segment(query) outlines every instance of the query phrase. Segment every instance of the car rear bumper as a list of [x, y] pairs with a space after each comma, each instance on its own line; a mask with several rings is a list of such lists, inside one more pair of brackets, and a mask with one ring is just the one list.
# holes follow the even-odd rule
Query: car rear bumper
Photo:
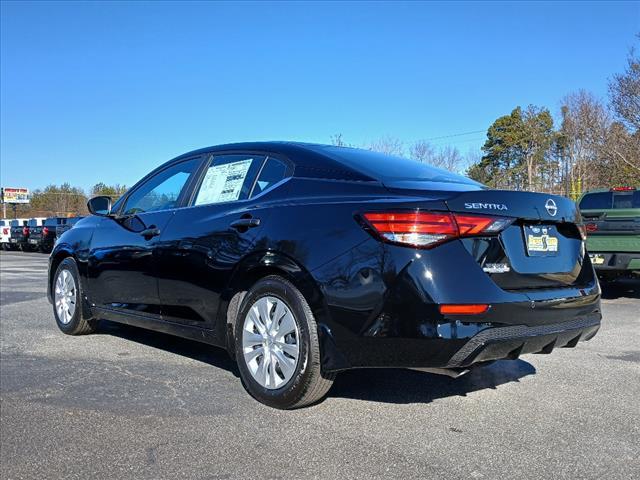
[[590, 256], [593, 264], [596, 271], [613, 271], [636, 270], [640, 271], [640, 252], [634, 253], [625, 252], [621, 253], [609, 252], [590, 252]]
[[336, 345], [330, 336], [321, 332], [324, 370], [335, 371], [353, 368], [458, 368], [500, 359], [516, 359], [521, 355], [531, 353], [550, 353], [557, 348], [573, 348], [581, 341], [587, 341], [594, 337], [600, 327], [601, 315], [599, 311], [572, 320], [533, 326], [525, 325], [510, 325], [490, 323], [478, 324], [465, 323], [457, 321], [447, 324], [441, 324], [432, 338], [402, 338], [392, 337], [352, 339], [348, 348], [345, 344]]
[[500, 359], [515, 359], [525, 353], [540, 353], [549, 354], [556, 348], [573, 348], [581, 341], [587, 341], [594, 337], [600, 327], [600, 314], [592, 314], [581, 319], [568, 322], [531, 327], [525, 326], [513, 326], [489, 328], [480, 332], [468, 340], [451, 358], [447, 364], [449, 368], [469, 366], [473, 364]]

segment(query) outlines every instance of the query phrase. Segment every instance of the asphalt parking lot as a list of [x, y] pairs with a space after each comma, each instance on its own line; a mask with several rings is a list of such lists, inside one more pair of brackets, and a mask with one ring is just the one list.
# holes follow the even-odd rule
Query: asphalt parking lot
[[325, 401], [310, 408], [287, 412], [270, 409], [251, 399], [242, 387], [233, 364], [222, 350], [156, 333], [103, 322], [99, 334], [81, 337], [67, 337], [57, 330], [45, 293], [47, 255], [4, 252], [0, 254], [1, 478], [186, 478], [209, 479], [246, 478], [479, 478], [497, 479], [528, 478], [640, 478], [640, 285], [630, 283], [605, 291], [603, 327], [594, 339], [573, 349], [559, 349], [551, 355], [526, 355], [521, 360], [497, 362], [456, 379], [405, 370], [364, 370], [341, 373]]

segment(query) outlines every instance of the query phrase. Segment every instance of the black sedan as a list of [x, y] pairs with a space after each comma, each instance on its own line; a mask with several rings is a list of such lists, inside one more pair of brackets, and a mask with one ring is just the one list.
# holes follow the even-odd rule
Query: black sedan
[[278, 408], [293, 408], [315, 403], [327, 393], [338, 371], [363, 367], [415, 368], [456, 374], [497, 359], [514, 359], [527, 352], [548, 353], [558, 347], [571, 347], [596, 335], [601, 319], [599, 286], [585, 248], [583, 226], [575, 204], [566, 198], [538, 193], [491, 190], [469, 179], [413, 161], [352, 148], [281, 142], [222, 145], [187, 153], [152, 171], [114, 204], [105, 196], [89, 200], [90, 215], [60, 237], [49, 259], [49, 296], [59, 328], [68, 335], [93, 332], [99, 318], [157, 330], [224, 348], [236, 359], [245, 388], [259, 401]]

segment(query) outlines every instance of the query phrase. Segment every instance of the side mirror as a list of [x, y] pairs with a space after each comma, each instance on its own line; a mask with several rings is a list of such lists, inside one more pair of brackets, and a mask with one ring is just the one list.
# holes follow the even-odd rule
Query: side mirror
[[111, 198], [108, 196], [97, 196], [90, 199], [87, 204], [89, 212], [94, 215], [101, 216], [109, 216], [111, 213]]

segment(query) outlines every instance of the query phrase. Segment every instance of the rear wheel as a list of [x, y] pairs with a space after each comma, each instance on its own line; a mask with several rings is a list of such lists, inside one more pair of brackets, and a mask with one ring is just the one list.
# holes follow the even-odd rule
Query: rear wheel
[[52, 287], [53, 291], [53, 307], [55, 319], [60, 330], [65, 333], [71, 335], [78, 335], [92, 333], [96, 330], [96, 321], [83, 318], [81, 302], [82, 297], [77, 266], [75, 260], [70, 257], [63, 260], [57, 268]]
[[328, 392], [336, 375], [322, 372], [316, 321], [307, 302], [299, 290], [285, 279], [277, 276], [269, 276], [256, 283], [243, 299], [235, 324], [235, 351], [239, 369], [245, 388], [254, 398], [269, 406], [282, 409], [298, 408], [317, 402]]

